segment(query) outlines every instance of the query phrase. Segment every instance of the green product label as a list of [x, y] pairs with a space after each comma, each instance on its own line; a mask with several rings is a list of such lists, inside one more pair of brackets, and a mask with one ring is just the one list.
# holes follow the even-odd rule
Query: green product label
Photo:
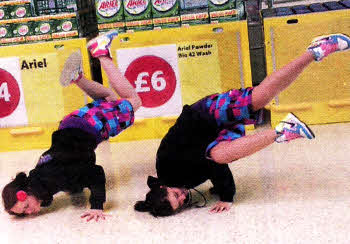
[[8, 6], [1, 6], [0, 9], [0, 20], [10, 19], [9, 18], [11, 17], [10, 14]]
[[9, 8], [10, 10], [10, 14], [11, 18], [15, 19], [18, 18], [30, 17], [32, 16], [31, 11], [30, 4], [26, 4], [22, 5], [14, 5]]
[[209, 15], [207, 7], [206, 9], [195, 9], [183, 11], [181, 14], [181, 25], [185, 26], [192, 25], [205, 24], [209, 23]]
[[144, 31], [151, 30], [153, 29], [153, 25], [140, 25], [138, 26], [127, 26], [126, 28], [126, 32], [133, 32]]
[[151, 19], [152, 17], [152, 8], [151, 4], [149, 0], [124, 0], [124, 7], [125, 13], [124, 11], [126, 21], [139, 20]]
[[179, 4], [178, 0], [152, 0], [152, 12], [153, 18], [157, 18], [173, 16], [178, 16], [179, 14]]
[[8, 38], [12, 37], [11, 25], [9, 24], [5, 24], [7, 25], [1, 25], [0, 28], [0, 38]]
[[106, 23], [119, 22], [124, 20], [124, 12], [122, 2], [122, 0], [95, 0], [96, 11], [97, 15], [98, 23], [101, 24]]
[[31, 35], [33, 34], [32, 23], [33, 22], [27, 22], [29, 23], [25, 23], [13, 24], [13, 28], [12, 31], [13, 37], [22, 37], [26, 36]]
[[41, 21], [33, 22], [33, 27], [35, 34], [39, 35], [42, 34], [48, 34], [53, 32], [54, 26], [54, 20], [48, 20], [46, 21]]
[[216, 11], [223, 10], [232, 9], [236, 8], [236, 0], [209, 0], [208, 3], [209, 7], [209, 11]]
[[72, 19], [58, 19], [54, 21], [54, 23], [53, 27], [54, 27], [52, 31], [55, 32], [67, 32], [77, 30], [77, 23], [75, 18], [70, 18]]

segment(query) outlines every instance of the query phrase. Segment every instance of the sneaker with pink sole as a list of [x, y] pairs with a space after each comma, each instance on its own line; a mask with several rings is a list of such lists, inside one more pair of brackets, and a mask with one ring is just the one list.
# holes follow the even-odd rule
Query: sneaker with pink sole
[[97, 58], [97, 57], [106, 56], [111, 58], [110, 46], [114, 38], [118, 36], [118, 31], [116, 30], [112, 30], [110, 31], [105, 33], [93, 39], [88, 42], [87, 47], [90, 52], [92, 57]]
[[326, 57], [330, 54], [335, 52], [349, 50], [350, 48], [350, 37], [344, 34], [332, 34], [330, 35], [320, 36], [313, 39], [311, 44], [308, 48], [308, 50], [312, 52], [315, 60], [317, 61], [321, 61], [324, 57]]
[[295, 139], [302, 138], [312, 139], [316, 137], [315, 136], [311, 129], [305, 124], [298, 119], [294, 114], [290, 113], [276, 126], [275, 130], [276, 130], [278, 137], [274, 140], [279, 143], [284, 142], [288, 142]]

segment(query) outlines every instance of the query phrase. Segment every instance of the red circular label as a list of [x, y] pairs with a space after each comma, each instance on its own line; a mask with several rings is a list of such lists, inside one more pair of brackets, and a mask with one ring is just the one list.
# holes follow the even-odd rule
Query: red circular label
[[17, 107], [19, 103], [20, 97], [20, 90], [17, 82], [15, 78], [8, 72], [2, 69], [0, 69], [0, 118], [6, 117], [7, 116], [11, 114]]
[[176, 76], [171, 65], [168, 62], [161, 58], [156, 56], [143, 56], [134, 60], [128, 67], [125, 73], [125, 76], [133, 86], [142, 100], [142, 107], [152, 108], [160, 106], [168, 102], [173, 95], [175, 91], [176, 87]]

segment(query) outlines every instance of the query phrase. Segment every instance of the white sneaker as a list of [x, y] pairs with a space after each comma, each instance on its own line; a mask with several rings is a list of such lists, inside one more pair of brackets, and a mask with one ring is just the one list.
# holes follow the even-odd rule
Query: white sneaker
[[95, 58], [102, 56], [106, 56], [111, 58], [110, 46], [114, 38], [118, 36], [118, 31], [116, 30], [111, 30], [93, 39], [88, 42], [87, 47], [90, 52], [91, 56]]
[[299, 120], [294, 114], [290, 113], [275, 127], [276, 132], [280, 135], [274, 140], [279, 143], [284, 142], [288, 142], [295, 139], [300, 138], [304, 138], [311, 139], [315, 138], [314, 134], [308, 126]]
[[332, 35], [319, 36], [312, 40], [312, 42], [308, 48], [308, 50], [312, 52], [316, 61], [320, 61], [325, 57], [334, 52], [349, 50], [350, 48], [350, 37], [344, 34], [330, 34]]

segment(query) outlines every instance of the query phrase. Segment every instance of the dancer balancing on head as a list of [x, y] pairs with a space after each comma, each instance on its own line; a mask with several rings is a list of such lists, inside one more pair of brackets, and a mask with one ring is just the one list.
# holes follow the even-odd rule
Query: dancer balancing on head
[[[64, 117], [58, 128], [52, 135], [52, 146], [42, 154], [34, 169], [30, 171], [28, 176], [23, 172], [17, 174], [16, 178], [4, 187], [2, 196], [5, 209], [8, 213], [21, 216], [38, 214], [41, 208], [49, 206], [53, 199], [53, 195], [61, 191], [66, 191], [72, 193], [81, 192], [85, 187], [89, 188], [91, 209], [82, 215], [87, 221], [105, 219], [103, 211], [103, 205], [106, 199], [105, 186], [105, 174], [102, 166], [96, 165], [96, 157], [94, 151], [99, 143], [118, 134], [133, 124], [135, 111], [141, 106], [141, 100], [129, 82], [115, 66], [111, 58], [109, 47], [113, 39], [117, 35], [117, 31], [111, 31], [88, 42], [87, 44], [93, 58], [98, 58], [109, 79], [112, 89], [105, 87], [98, 83], [87, 80], [82, 71], [82, 63], [80, 51], [72, 53], [65, 63], [60, 82], [65, 86], [74, 83], [91, 97], [94, 101]], [[117, 94], [121, 97], [118, 100]]]
[[209, 211], [217, 213], [229, 210], [235, 193], [235, 182], [227, 164], [252, 154], [266, 147], [274, 142], [287, 142], [299, 138], [313, 139], [314, 135], [310, 129], [290, 112], [275, 129], [269, 129], [250, 135], [245, 135], [244, 125], [256, 123], [257, 112], [265, 106], [282, 91], [295, 81], [305, 68], [314, 61], [320, 61], [333, 52], [349, 50], [350, 46], [350, 39], [347, 35], [339, 34], [318, 37], [313, 40], [307, 51], [277, 71], [268, 76], [256, 87], [229, 91], [221, 94], [210, 95], [189, 106], [185, 105], [182, 112], [173, 127], [171, 127], [161, 142], [157, 152], [156, 163], [156, 169], [158, 178], [149, 176], [147, 182], [150, 189], [144, 201], [138, 201], [134, 206], [137, 211], [149, 212], [154, 216], [166, 216], [174, 214], [191, 205], [191, 189], [208, 180], [212, 182], [213, 186], [210, 190], [211, 193], [219, 195], [220, 200]]

